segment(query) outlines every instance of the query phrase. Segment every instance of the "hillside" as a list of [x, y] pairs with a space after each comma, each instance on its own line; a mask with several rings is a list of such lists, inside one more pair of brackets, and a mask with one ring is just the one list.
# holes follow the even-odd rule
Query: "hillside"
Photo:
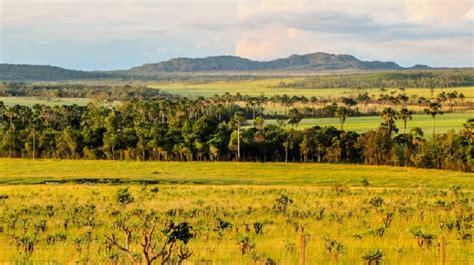
[[127, 70], [107, 71], [83, 71], [67, 69], [55, 66], [45, 65], [11, 64], [0, 64], [0, 80], [5, 81], [52, 81], [98, 79], [122, 79], [155, 80], [163, 78], [183, 78], [193, 73], [204, 73], [209, 76], [224, 73], [238, 74], [239, 71], [252, 71], [256, 74], [275, 73], [297, 73], [301, 71], [309, 74], [327, 71], [371, 71], [404, 70], [408, 69], [421, 70], [432, 69], [425, 65], [417, 65], [410, 68], [404, 68], [393, 62], [371, 61], [362, 61], [351, 55], [338, 55], [319, 52], [305, 55], [292, 55], [286, 58], [282, 58], [269, 61], [256, 61], [235, 56], [217, 56], [201, 58], [176, 58], [166, 61], [138, 66]]
[[315, 71], [332, 70], [399, 70], [404, 68], [393, 62], [367, 61], [362, 61], [350, 55], [338, 55], [319, 52], [305, 55], [292, 55], [288, 57], [269, 61], [255, 61], [235, 56], [218, 56], [202, 58], [177, 58], [162, 62], [135, 67], [130, 70], [131, 72], [145, 74], [149, 74], [165, 72], [193, 72], [216, 71], [244, 71], [267, 70], [311, 70]]
[[112, 74], [104, 72], [97, 72], [81, 71], [66, 69], [54, 66], [44, 65], [13, 64], [0, 64], [0, 80], [7, 81], [54, 81], [69, 80], [90, 79], [107, 78], [112, 76]]

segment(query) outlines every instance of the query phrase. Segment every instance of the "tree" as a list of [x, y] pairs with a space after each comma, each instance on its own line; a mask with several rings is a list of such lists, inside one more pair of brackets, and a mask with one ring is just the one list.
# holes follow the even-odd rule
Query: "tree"
[[387, 129], [387, 135], [390, 136], [391, 136], [392, 132], [396, 132], [399, 130], [396, 128], [395, 121], [397, 118], [397, 112], [393, 109], [389, 107], [387, 108], [385, 108], [380, 115], [381, 115], [382, 119], [383, 119], [382, 126]]
[[293, 133], [292, 129], [290, 129], [284, 132], [285, 136], [285, 138], [283, 144], [282, 144], [285, 151], [285, 163], [289, 162], [288, 161], [288, 155], [289, 149], [293, 149], [294, 141], [293, 137]]
[[335, 114], [337, 118], [339, 118], [341, 129], [342, 130], [343, 130], [343, 126], [345, 122], [346, 118], [348, 114], [348, 110], [347, 108], [343, 106], [339, 106], [336, 111]]
[[429, 108], [425, 108], [424, 111], [426, 114], [431, 116], [433, 120], [433, 141], [435, 141], [436, 127], [436, 117], [437, 115], [441, 115], [445, 112], [441, 111], [441, 104], [437, 102], [431, 102], [429, 106]]
[[288, 124], [292, 125], [293, 128], [297, 128], [299, 124], [303, 117], [303, 115], [298, 109], [294, 108], [290, 110], [288, 115], [289, 121], [288, 119]]
[[231, 123], [236, 129], [237, 127], [237, 160], [240, 161], [241, 157], [240, 143], [241, 127], [243, 125], [246, 123], [246, 119], [245, 118], [241, 112], [236, 112], [233, 117], [231, 121]]
[[314, 96], [311, 96], [309, 100], [312, 104], [312, 111], [313, 117], [316, 116], [316, 110], [315, 105], [318, 101], [318, 98]]
[[412, 116], [413, 112], [405, 108], [401, 109], [397, 116], [397, 117], [403, 121], [404, 127], [404, 134], [406, 134], [406, 129], [408, 120], [412, 120]]
[[109, 235], [105, 235], [106, 242], [109, 246], [117, 249], [125, 253], [132, 264], [145, 264], [150, 265], [158, 260], [161, 265], [169, 264], [170, 259], [176, 260], [178, 264], [182, 264], [182, 262], [190, 257], [192, 253], [186, 245], [193, 238], [192, 227], [186, 222], [175, 224], [173, 221], [165, 222], [161, 230], [159, 227], [158, 218], [154, 212], [146, 213], [142, 210], [138, 210], [132, 213], [120, 214], [114, 222], [115, 231]]
[[302, 142], [300, 144], [300, 150], [302, 154], [303, 159], [303, 163], [304, 161], [306, 163], [308, 159], [308, 154], [310, 150], [310, 143], [307, 135], [304, 135], [303, 138]]
[[12, 107], [10, 108], [5, 110], [5, 114], [8, 118], [9, 124], [8, 132], [9, 152], [9, 157], [12, 157], [13, 153], [13, 145], [15, 130], [16, 129], [14, 121], [14, 117], [18, 116]]

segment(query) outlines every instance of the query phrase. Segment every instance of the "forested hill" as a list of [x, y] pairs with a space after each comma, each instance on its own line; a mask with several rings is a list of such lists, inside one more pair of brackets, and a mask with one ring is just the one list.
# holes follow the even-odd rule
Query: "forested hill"
[[183, 78], [183, 75], [189, 75], [193, 73], [207, 73], [206, 75], [215, 75], [221, 72], [226, 73], [234, 73], [240, 71], [252, 71], [257, 74], [262, 71], [277, 71], [274, 73], [280, 73], [285, 71], [299, 73], [317, 73], [323, 71], [339, 71], [343, 70], [364, 71], [404, 70], [408, 69], [425, 70], [430, 68], [425, 65], [419, 65], [409, 68], [404, 68], [393, 62], [369, 61], [362, 61], [350, 55], [338, 55], [319, 52], [305, 55], [292, 55], [288, 57], [269, 61], [256, 61], [235, 56], [218, 56], [202, 58], [177, 58], [166, 61], [134, 67], [128, 70], [108, 71], [83, 71], [66, 69], [59, 67], [47, 65], [7, 64], [0, 64], [0, 81], [53, 81], [72, 80], [95, 79], [133, 79], [148, 80], [152, 79], [169, 78], [171, 74], [173, 78]]
[[[148, 74], [152, 73], [169, 72], [192, 72], [215, 71], [244, 71], [267, 70], [306, 70], [313, 71], [336, 70], [400, 70], [404, 68], [393, 62], [367, 61], [362, 61], [350, 55], [338, 55], [319, 52], [305, 55], [292, 55], [288, 57], [269, 61], [255, 61], [235, 56], [218, 56], [202, 58], [177, 58], [166, 61], [153, 64], [146, 64], [142, 66], [131, 68], [131, 72]], [[426, 68], [426, 66], [421, 67]]]
[[0, 80], [5, 81], [50, 81], [73, 80], [86, 79], [109, 78], [113, 77], [111, 73], [103, 72], [96, 72], [82, 71], [66, 69], [54, 66], [44, 65], [13, 64], [0, 64]]

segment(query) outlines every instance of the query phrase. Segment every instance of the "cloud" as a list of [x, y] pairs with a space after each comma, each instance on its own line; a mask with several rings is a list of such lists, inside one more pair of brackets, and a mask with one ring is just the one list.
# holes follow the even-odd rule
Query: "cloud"
[[[372, 1], [365, 1], [359, 5], [359, 2], [353, 4], [341, 1], [335, 1], [331, 6], [325, 1], [318, 1], [321, 5], [314, 6], [305, 0], [296, 2], [296, 8], [290, 8], [284, 5], [280, 6], [268, 5], [269, 1], [258, 1], [254, 4], [245, 1], [241, 3], [239, 15], [241, 31], [235, 45], [235, 54], [240, 56], [258, 59], [269, 59], [294, 53], [300, 53], [320, 51], [354, 54], [368, 59], [393, 60], [407, 64], [413, 63], [413, 58], [421, 59], [417, 63], [430, 63], [435, 66], [445, 66], [447, 61], [452, 65], [472, 65], [473, 52], [472, 47], [473, 31], [472, 24], [465, 18], [473, 15], [469, 13], [469, 7], [464, 0], [447, 9], [446, 15], [441, 11], [446, 2], [441, 5], [430, 8], [426, 7], [436, 1], [421, 0], [422, 5], [412, 6], [403, 1], [389, 1], [381, 7], [379, 3]], [[440, 18], [442, 23], [432, 24], [434, 18]]]
[[[474, 11], [471, 0], [390, 0], [332, 0], [189, 0], [183, 1], [157, 0], [0, 0], [0, 60], [11, 62], [40, 62], [44, 64], [57, 64], [73, 67], [72, 62], [101, 61], [93, 66], [111, 68], [129, 66], [175, 57], [200, 57], [223, 54], [232, 54], [255, 59], [271, 59], [295, 53], [306, 53], [318, 51], [351, 54], [367, 59], [393, 60], [406, 65], [410, 64], [416, 59], [418, 63], [429, 63], [440, 66], [473, 66], [473, 25]], [[47, 46], [37, 40], [48, 41]]]
[[472, 0], [454, 0], [448, 1], [444, 0], [405, 0], [405, 4], [407, 8], [408, 12], [408, 19], [414, 21], [420, 22], [437, 23], [450, 23], [455, 22], [461, 20], [472, 10], [473, 6]]

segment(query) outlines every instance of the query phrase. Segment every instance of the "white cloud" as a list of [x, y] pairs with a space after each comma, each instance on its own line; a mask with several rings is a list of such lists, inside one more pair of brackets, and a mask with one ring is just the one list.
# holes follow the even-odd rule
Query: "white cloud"
[[[429, 63], [436, 66], [473, 66], [473, 27], [474, 11], [471, 0], [382, 0], [326, 0], [189, 0], [183, 1], [155, 0], [0, 0], [1, 61], [37, 61], [48, 64], [57, 64], [85, 58], [75, 58], [74, 54], [87, 54], [92, 58], [102, 59], [104, 65], [112, 58], [124, 56], [128, 49], [131, 54], [125, 59], [120, 59], [120, 66], [126, 65], [133, 66], [141, 63], [145, 60], [157, 60], [180, 56], [200, 57], [228, 53], [261, 60], [317, 51], [351, 54], [367, 59], [394, 60], [405, 65], [415, 63]], [[63, 54], [58, 56], [57, 49], [60, 44]], [[37, 40], [47, 41], [48, 45], [41, 44]]]
[[404, 0], [408, 11], [408, 19], [419, 22], [434, 23], [449, 23], [456, 22], [463, 19], [473, 8], [473, 4], [472, 0], [415, 0]]
[[[473, 17], [469, 12], [473, 6], [469, 0], [440, 1], [424, 0], [416, 1], [412, 0], [388, 1], [382, 5], [375, 1], [316, 1], [296, 0], [294, 9], [287, 4], [273, 6], [274, 1], [262, 0], [255, 3], [244, 1], [240, 3], [238, 16], [242, 29], [235, 45], [235, 55], [259, 59], [270, 59], [294, 53], [303, 53], [319, 51], [352, 54], [364, 57], [364, 59], [394, 60], [406, 65], [417, 63], [429, 63], [435, 66], [457, 65], [472, 66], [473, 61], [472, 30], [472, 23], [466, 23], [466, 17]], [[412, 58], [419, 60], [414, 62]]]

